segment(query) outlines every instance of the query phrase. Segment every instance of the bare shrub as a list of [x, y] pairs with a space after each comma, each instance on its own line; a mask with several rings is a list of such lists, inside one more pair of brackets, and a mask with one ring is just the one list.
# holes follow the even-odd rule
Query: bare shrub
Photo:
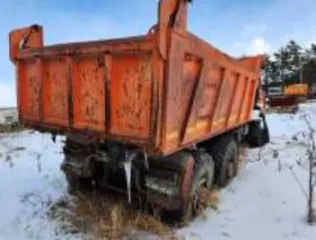
[[307, 138], [308, 139], [307, 146], [307, 155], [309, 166], [309, 170], [308, 191], [308, 205], [307, 203], [308, 209], [307, 220], [309, 224], [315, 224], [316, 222], [316, 218], [314, 206], [314, 190], [316, 183], [315, 177], [316, 173], [316, 158], [315, 160], [316, 154], [315, 134], [315, 130], [311, 124], [311, 123], [307, 115], [302, 116], [306, 123], [308, 127], [308, 131]]
[[[308, 162], [308, 187], [307, 192], [304, 187], [301, 181], [297, 176], [294, 171], [293, 166], [289, 166], [288, 168], [291, 172], [294, 178], [307, 200], [307, 222], [313, 226], [316, 222], [316, 218], [314, 204], [314, 191], [316, 183], [316, 155], [315, 130], [311, 123], [309, 118], [307, 114], [301, 116], [307, 126], [307, 132], [302, 131], [298, 134], [303, 137], [304, 141], [300, 143], [302, 146], [306, 147], [306, 154]], [[295, 161], [299, 166], [302, 164], [300, 160]], [[294, 141], [298, 141], [297, 135], [294, 139]]]

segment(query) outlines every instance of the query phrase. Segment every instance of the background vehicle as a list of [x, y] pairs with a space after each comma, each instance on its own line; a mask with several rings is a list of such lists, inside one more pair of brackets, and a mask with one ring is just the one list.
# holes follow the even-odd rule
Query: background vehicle
[[43, 28], [38, 25], [15, 30], [10, 33], [10, 57], [16, 66], [17, 74], [19, 118], [21, 123], [30, 128], [55, 134], [64, 134], [68, 137], [64, 148], [65, 161], [62, 167], [72, 188], [85, 187], [92, 185], [127, 193], [129, 200], [137, 196], [149, 203], [161, 206], [165, 210], [178, 218], [190, 216], [198, 206], [200, 188], [211, 188], [214, 182], [223, 187], [237, 174], [237, 165], [238, 147], [241, 142], [248, 142], [251, 147], [260, 147], [269, 141], [268, 130], [261, 110], [260, 119], [252, 120], [251, 115], [258, 103], [260, 84], [259, 74], [263, 60], [262, 56], [233, 59], [187, 31], [187, 14], [188, 0], [160, 0], [158, 23], [152, 27], [147, 35], [128, 38], [47, 46], [43, 46]]
[[301, 103], [306, 102], [308, 94], [308, 85], [306, 84], [291, 84], [284, 87], [269, 87], [268, 90], [269, 102], [269, 106], [273, 108], [282, 108], [289, 109], [292, 111], [291, 109], [296, 109], [298, 108], [298, 104]]
[[277, 86], [279, 87], [268, 87], [268, 93], [267, 93], [269, 97], [278, 96], [282, 96], [283, 94], [283, 87], [281, 86]]

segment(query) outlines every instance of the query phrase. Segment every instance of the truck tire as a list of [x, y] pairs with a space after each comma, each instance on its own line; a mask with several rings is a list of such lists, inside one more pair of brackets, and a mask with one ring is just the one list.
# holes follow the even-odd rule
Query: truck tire
[[212, 188], [214, 177], [214, 162], [212, 156], [205, 152], [199, 151], [193, 154], [195, 161], [193, 176], [192, 177], [190, 190], [187, 203], [185, 203], [182, 209], [178, 211], [173, 214], [175, 220], [183, 222], [187, 222], [203, 210], [205, 206], [201, 206], [200, 203], [201, 191], [209, 190]]
[[224, 136], [219, 138], [213, 142], [210, 146], [208, 150], [214, 159], [215, 167], [215, 181], [216, 185], [222, 188], [228, 185], [231, 181], [237, 174], [238, 170], [238, 148], [237, 143], [233, 136], [229, 135], [230, 136]]
[[212, 186], [213, 186], [215, 170], [215, 165], [212, 156], [205, 152], [201, 152], [198, 154], [200, 155], [195, 157], [197, 161], [195, 166], [194, 173], [192, 180], [192, 187], [191, 192], [192, 204], [193, 216], [197, 215], [205, 206], [201, 206], [200, 203], [201, 191], [210, 190], [211, 190]]

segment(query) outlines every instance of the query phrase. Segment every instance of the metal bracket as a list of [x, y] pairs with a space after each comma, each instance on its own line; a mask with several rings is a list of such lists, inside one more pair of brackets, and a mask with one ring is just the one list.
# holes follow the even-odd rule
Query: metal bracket
[[9, 36], [10, 46], [10, 60], [14, 62], [17, 58], [20, 50], [27, 48], [32, 48], [43, 47], [43, 30], [42, 26], [38, 25], [32, 25], [32, 26], [24, 28], [17, 29], [11, 32], [10, 32]]

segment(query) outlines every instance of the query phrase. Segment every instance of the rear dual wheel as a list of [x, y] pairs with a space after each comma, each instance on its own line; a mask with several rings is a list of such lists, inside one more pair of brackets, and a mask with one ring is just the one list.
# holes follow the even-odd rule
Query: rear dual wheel
[[193, 154], [195, 161], [195, 163], [188, 200], [181, 210], [177, 212], [176, 219], [182, 221], [187, 221], [204, 210], [207, 205], [207, 198], [213, 184], [214, 183], [220, 187], [226, 187], [237, 174], [238, 170], [238, 147], [237, 142], [231, 134], [220, 138], [214, 141], [206, 147], [208, 153], [200, 151]]
[[228, 135], [220, 138], [213, 142], [208, 149], [208, 150], [214, 159], [215, 167], [215, 183], [220, 187], [226, 187], [237, 174], [238, 172], [238, 146], [236, 141], [233, 136]]
[[239, 166], [238, 161], [238, 156], [239, 154], [237, 141], [235, 139], [232, 135], [227, 135], [213, 142], [211, 146], [207, 149], [209, 153], [202, 152], [198, 152], [198, 154], [194, 156], [196, 161], [194, 171], [190, 196], [191, 200], [187, 206], [185, 218], [182, 220], [188, 220], [202, 211], [209, 204], [207, 203], [210, 191], [214, 183], [220, 187], [226, 187], [237, 174]]
[[214, 162], [212, 157], [208, 153], [199, 151], [193, 154], [195, 161], [194, 169], [193, 170], [193, 174], [190, 186], [190, 190], [188, 194], [188, 198], [180, 210], [173, 213], [173, 215], [176, 220], [185, 222], [190, 220], [190, 219], [198, 214], [203, 211], [206, 206], [204, 197], [206, 193], [210, 192], [213, 184], [214, 178]]

